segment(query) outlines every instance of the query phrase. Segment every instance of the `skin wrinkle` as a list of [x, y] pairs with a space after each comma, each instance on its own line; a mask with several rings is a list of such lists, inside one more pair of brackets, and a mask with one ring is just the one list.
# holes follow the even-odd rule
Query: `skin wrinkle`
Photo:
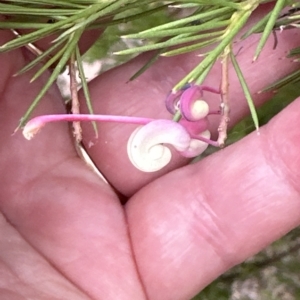
[[[259, 166], [266, 164], [264, 160], [255, 161], [247, 160], [247, 158], [243, 159], [243, 153], [237, 153], [240, 151], [236, 151], [236, 155], [241, 157], [241, 161], [243, 161], [242, 168], [240, 172], [244, 174], [243, 177], [243, 181], [239, 183], [239, 186], [237, 186], [238, 194], [247, 195], [247, 201], [243, 202], [249, 206], [248, 211], [252, 211], [254, 212], [261, 208], [261, 202], [257, 201], [262, 196], [260, 191], [266, 183], [265, 178], [272, 178], [274, 175], [271, 168], [260, 168]], [[240, 161], [235, 161], [234, 157], [230, 157], [228, 164], [231, 170], [227, 170], [223, 175], [222, 180], [226, 181], [226, 176], [231, 177], [240, 166]], [[257, 150], [258, 152], [254, 155], [258, 157], [263, 156], [264, 141], [263, 128], [261, 130], [262, 132], [260, 136], [256, 138]], [[227, 182], [226, 186], [221, 185], [222, 189], [225, 190], [229, 188], [230, 182]], [[253, 186], [259, 187], [253, 190]], [[259, 206], [256, 210], [255, 206]], [[255, 135], [256, 133], [251, 134]]]
[[[188, 250], [194, 248], [195, 242], [194, 235], [185, 233], [190, 232], [190, 210], [182, 210], [181, 204], [176, 205], [177, 201], [173, 205], [169, 206], [168, 212], [164, 210], [159, 212], [159, 203], [153, 203], [158, 209], [155, 210], [157, 219], [160, 220], [159, 223], [155, 222], [155, 217], [146, 212], [143, 212], [146, 216], [148, 220], [145, 220], [146, 223], [151, 223], [152, 225], [148, 230], [152, 229], [149, 233], [149, 237], [151, 240], [151, 236], [155, 236], [156, 248], [150, 258], [155, 257], [159, 257], [158, 261], [163, 261], [167, 268], [160, 268], [155, 277], [148, 277], [152, 272], [148, 276], [144, 273], [143, 280], [150, 285], [149, 295], [153, 297], [153, 289], [155, 286], [170, 291], [174, 285], [174, 278], [177, 283], [188, 276], [196, 275], [198, 277], [200, 276], [193, 273], [196, 271], [194, 269], [191, 274], [185, 267], [186, 264], [196, 266], [198, 257], [193, 255], [189, 255]], [[148, 269], [152, 269], [151, 264], [145, 262], [139, 258], [138, 262], [143, 272], [144, 266], [142, 266], [146, 263]], [[164, 215], [165, 213], [168, 221], [164, 223], [160, 215], [160, 214]], [[171, 278], [167, 275], [169, 272], [171, 268], [173, 276]], [[171, 295], [165, 298], [156, 298], [159, 299], [173, 299]], [[149, 207], [152, 212], [153, 208], [152, 205], [149, 202]], [[143, 248], [139, 248], [138, 253], [143, 252]], [[137, 242], [138, 236], [135, 236], [135, 243]], [[212, 251], [210, 251], [210, 258], [213, 256]], [[183, 286], [186, 284], [184, 279], [182, 282]], [[147, 246], [147, 237], [145, 237], [145, 241]], [[172, 194], [168, 196], [172, 199]], [[159, 190], [155, 192], [159, 194]], [[177, 258], [181, 257], [181, 261]], [[164, 278], [163, 282], [160, 278]], [[147, 254], [147, 249], [144, 250]], [[150, 218], [154, 219], [152, 222]], [[171, 238], [170, 233], [172, 233]]]
[[128, 223], [127, 215], [125, 211], [124, 212], [124, 216], [126, 220], [126, 230], [128, 239], [131, 252], [132, 259], [134, 263], [135, 268], [138, 278], [140, 284], [145, 298], [143, 299], [145, 300], [149, 300], [146, 290], [146, 288], [142, 279], [142, 276], [138, 267], [137, 260], [136, 262], [136, 257], [133, 246], [132, 239], [129, 228]]
[[[17, 270], [13, 270], [9, 265], [6, 265], [7, 267], [14, 276], [14, 278], [18, 278], [19, 284], [17, 283], [15, 279], [14, 280], [13, 287], [17, 284], [25, 287], [25, 286], [36, 289], [35, 287], [40, 286], [41, 282], [48, 283], [42, 285], [44, 289], [48, 286], [49, 288], [49, 283], [51, 287], [51, 282], [55, 282], [56, 281], [52, 281], [48, 276], [47, 279], [40, 279], [34, 276], [30, 276], [30, 275], [27, 271], [24, 275], [24, 270], [37, 273], [39, 270], [38, 264], [35, 264], [36, 269], [34, 271], [30, 268], [28, 268], [28, 265], [26, 261], [26, 266], [24, 266], [24, 262], [19, 263], [18, 268]], [[43, 254], [31, 244], [30, 244], [22, 234], [19, 235], [27, 242], [29, 246], [33, 248], [36, 253], [43, 258], [45, 258]], [[48, 261], [49, 266], [55, 270], [58, 273], [65, 278], [64, 274], [52, 264]], [[31, 278], [35, 279], [34, 282], [31, 282], [26, 279]], [[19, 276], [20, 270], [20, 266], [22, 270], [22, 276]], [[21, 253], [17, 253], [17, 257], [18, 257], [23, 254]], [[50, 294], [53, 296], [53, 293]], [[56, 289], [56, 285], [55, 283], [55, 287]], [[77, 289], [79, 290], [78, 286]], [[62, 285], [61, 282], [60, 285]], [[84, 293], [84, 291], [81, 292]]]
[[[58, 264], [61, 270], [66, 277], [68, 273], [68, 267], [65, 263], [65, 258], [62, 266], [59, 262]], [[111, 299], [113, 295], [113, 293], [115, 297], [117, 292], [116, 290], [113, 286], [108, 290], [112, 290], [111, 295], [106, 295], [110, 297], [107, 299]], [[114, 256], [110, 257], [106, 256], [106, 264], [110, 264], [109, 261], [110, 259], [113, 263], [116, 259]], [[99, 233], [97, 239], [101, 245], [100, 249], [101, 248], [103, 248], [104, 242], [103, 238], [99, 238]], [[67, 252], [64, 254], [62, 253], [58, 256], [62, 257], [66, 257], [67, 256], [69, 251], [63, 247], [65, 252]], [[113, 244], [111, 243], [106, 246], [112, 253]], [[58, 249], [53, 248], [53, 246], [51, 242], [52, 251], [57, 252]], [[72, 248], [76, 249], [78, 247], [77, 246], [72, 244]], [[88, 256], [88, 250], [85, 251], [85, 256]], [[98, 293], [101, 294], [101, 287], [99, 287]], [[103, 285], [105, 281], [105, 277], [103, 277], [102, 283]], [[61, 229], [65, 226], [61, 225], [60, 227]], [[85, 231], [89, 228], [85, 227], [84, 230]], [[89, 240], [93, 237], [89, 236]], [[57, 246], [61, 249], [61, 246], [58, 245]], [[74, 254], [74, 250], [70, 251]], [[57, 238], [57, 232], [56, 235], [54, 238]], [[121, 289], [119, 293], [122, 293]], [[49, 238], [49, 234], [47, 238], [48, 239]], [[107, 286], [108, 284], [110, 282], [107, 282]], [[78, 234], [80, 235], [80, 231]], [[77, 277], [77, 281], [79, 280]], [[75, 283], [74, 280], [73, 283]], [[120, 289], [122, 288], [121, 286]]]
[[[49, 238], [49, 233], [48, 236]], [[28, 201], [27, 200], [27, 202], [28, 202]], [[57, 236], [57, 235], [56, 234], [56, 236]], [[103, 243], [103, 240], [102, 241]], [[111, 247], [110, 246], [110, 248], [111, 248]], [[99, 290], [99, 292], [100, 292], [100, 291]]]
[[1, 300], [28, 300], [28, 297], [27, 299], [22, 296], [18, 293], [17, 295], [17, 293], [12, 291], [7, 288], [0, 288], [0, 290]]
[[[274, 135], [272, 130], [272, 132], [266, 135], [265, 144], [265, 151], [263, 152], [265, 156], [265, 161], [272, 169], [275, 174], [284, 182], [288, 185], [292, 185], [293, 188], [300, 196], [299, 178], [293, 174], [290, 167], [286, 163], [284, 159], [283, 149], [282, 147], [282, 143], [278, 145], [278, 135]], [[298, 159], [300, 159], [300, 155], [299, 157]]]
[[[277, 176], [270, 167], [264, 168], [259, 167], [264, 165], [264, 161], [260, 160], [261, 161], [254, 160], [252, 167], [252, 163], [248, 164], [248, 168], [243, 172], [245, 177], [243, 181], [245, 185], [239, 185], [237, 188], [237, 194], [243, 194], [248, 196], [243, 200], [242, 210], [244, 211], [243, 215], [246, 217], [239, 220], [239, 224], [241, 225], [246, 222], [247, 224], [247, 219], [251, 219], [255, 215], [259, 214], [264, 216], [257, 222], [264, 222], [268, 219], [273, 222], [272, 218], [270, 219], [271, 214], [268, 212], [274, 210], [274, 207], [277, 206], [276, 201], [278, 201], [278, 205], [282, 205], [282, 197], [277, 195], [283, 195], [286, 197], [294, 197], [296, 193], [288, 191], [288, 185], [284, 184], [284, 187], [281, 181], [276, 179]], [[263, 185], [268, 185], [267, 178], [274, 181], [274, 189], [277, 190], [273, 192], [277, 197], [271, 202], [258, 201], [259, 199], [270, 196], [270, 192], [266, 195], [261, 194], [260, 190], [266, 190]], [[256, 153], [255, 156], [257, 157], [264, 156], [263, 152], [264, 146], [262, 134], [259, 138], [261, 142], [259, 147], [262, 153]], [[232, 167], [231, 160], [230, 156], [228, 163], [231, 167], [233, 173], [236, 169]], [[252, 184], [256, 184], [256, 189], [253, 190]], [[241, 157], [242, 161], [242, 154], [236, 153], [236, 155]], [[257, 178], [254, 183], [251, 178]], [[247, 184], [248, 181], [253, 183], [250, 185]], [[247, 213], [252, 211], [252, 216]], [[226, 176], [232, 177], [231, 173]], [[226, 206], [224, 204], [224, 211], [226, 210]], [[246, 170], [250, 168], [250, 173]], [[220, 213], [223, 210], [219, 208]], [[230, 213], [227, 218], [230, 219]], [[226, 186], [221, 188], [226, 189]], [[258, 140], [256, 138], [256, 145]], [[213, 198], [218, 197], [214, 195]], [[244, 141], [248, 139], [246, 138]], [[274, 175], [276, 176], [274, 179]], [[255, 238], [253, 235], [253, 239]]]
[[[12, 269], [8, 262], [1, 258], [0, 260], [1, 270], [1, 274], [0, 278], [5, 278], [2, 276], [6, 276], [5, 279], [6, 284], [9, 280], [9, 284], [12, 285], [16, 283], [16, 279], [20, 280], [20, 278], [16, 270]], [[5, 268], [5, 271], [2, 269]], [[1, 280], [0, 283], [1, 285]], [[8, 277], [9, 275], [9, 279]]]
[[[65, 165], [67, 165], [75, 158], [75, 154], [74, 157], [69, 156], [69, 158], [65, 159], [65, 158], [58, 160], [54, 165], [50, 164], [46, 164], [46, 168], [41, 170], [36, 174], [29, 172], [27, 173], [33, 175], [31, 178], [27, 178], [30, 176], [26, 176], [26, 181], [24, 181], [24, 177], [23, 179], [22, 175], [18, 182], [15, 181], [11, 188], [16, 196], [15, 198], [20, 200], [21, 202], [24, 197], [24, 194], [30, 195], [31, 191], [33, 196], [27, 196], [28, 201], [26, 202], [31, 203], [30, 199], [35, 198], [34, 195], [37, 192], [34, 188], [37, 183], [39, 183], [42, 177], [49, 176], [49, 174], [54, 174], [56, 168], [62, 168], [64, 164]], [[5, 206], [6, 208], [5, 202], [7, 202], [3, 199], [0, 203], [1, 210], [6, 214], [5, 211]], [[18, 209], [19, 202], [15, 201], [14, 204], [15, 208]], [[9, 222], [11, 222], [12, 221], [8, 218]], [[8, 198], [7, 201], [10, 201]], [[60, 173], [59, 171], [56, 173]], [[7, 187], [9, 186], [8, 184]], [[26, 191], [25, 193], [23, 192]]]
[[[14, 275], [14, 279], [10, 285], [15, 289], [17, 284], [19, 290], [22, 290], [22, 295], [27, 294], [26, 298], [35, 299], [38, 298], [33, 298], [32, 293], [35, 293], [39, 295], [38, 300], [43, 299], [48, 299], [47, 294], [51, 295], [51, 299], [62, 299], [61, 297], [57, 298], [54, 296], [56, 292], [58, 283], [61, 287], [64, 286], [64, 291], [70, 290], [71, 296], [74, 297], [75, 293], [71, 291], [69, 281], [62, 282], [52, 275], [57, 273], [62, 275], [60, 271], [47, 261], [47, 265], [54, 269], [56, 273], [52, 273], [49, 278], [49, 274], [46, 279], [30, 275], [27, 270], [34, 273], [38, 273], [42, 264], [41, 258], [44, 259], [44, 256], [33, 246], [29, 243], [26, 240], [19, 232], [17, 237], [11, 233], [10, 236], [11, 241], [9, 253], [13, 260], [7, 260], [11, 262], [11, 267], [8, 263], [6, 265], [9, 271]], [[43, 291], [36, 289], [40, 286], [41, 282], [44, 282], [43, 287]], [[8, 222], [6, 225], [2, 224], [1, 228], [4, 232], [4, 227], [9, 226]], [[16, 244], [22, 248], [16, 252]], [[26, 261], [23, 259], [24, 253], [27, 254]], [[32, 260], [36, 261], [34, 262], [34, 271], [32, 268]], [[80, 289], [76, 286], [76, 295]], [[34, 252], [27, 251], [31, 248], [34, 249]], [[40, 295], [46, 296], [41, 299]], [[13, 227], [10, 231], [16, 230]], [[24, 240], [26, 244], [24, 249]], [[30, 264], [31, 268], [27, 269]], [[7, 277], [5, 277], [6, 281], [7, 286]], [[29, 290], [29, 294], [25, 291]], [[66, 300], [70, 298], [62, 298]], [[80, 299], [84, 299], [80, 296], [79, 294]], [[0, 253], [6, 253], [4, 252], [0, 251]], [[19, 239], [20, 236], [23, 240]], [[9, 300], [14, 298], [8, 298]], [[18, 281], [15, 280], [17, 277]]]
[[223, 263], [225, 269], [229, 268], [229, 266], [232, 266], [235, 259], [235, 254], [237, 249], [233, 247], [231, 241], [235, 235], [235, 233], [216, 213], [212, 208], [208, 202], [208, 198], [204, 198], [206, 193], [199, 192], [200, 187], [196, 190], [191, 190], [191, 196], [193, 200], [191, 200], [190, 205], [192, 215], [190, 219], [190, 229], [192, 236], [196, 237], [197, 239], [204, 240], [210, 245], [212, 249]]

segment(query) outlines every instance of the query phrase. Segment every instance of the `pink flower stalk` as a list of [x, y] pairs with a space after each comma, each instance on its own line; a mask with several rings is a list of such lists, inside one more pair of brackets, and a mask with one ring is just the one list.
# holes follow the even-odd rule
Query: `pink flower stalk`
[[29, 140], [35, 136], [35, 135], [46, 123], [62, 121], [86, 121], [109, 122], [113, 122], [133, 124], [137, 124], [144, 125], [154, 120], [155, 119], [147, 118], [131, 117], [125, 116], [103, 115], [81, 114], [60, 114], [56, 115], [44, 115], [36, 117], [30, 120], [25, 126], [23, 130], [23, 134], [25, 138]]

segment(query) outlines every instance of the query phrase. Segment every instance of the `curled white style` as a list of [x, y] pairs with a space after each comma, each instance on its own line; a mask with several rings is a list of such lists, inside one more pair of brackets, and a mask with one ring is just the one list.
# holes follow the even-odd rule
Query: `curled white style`
[[129, 158], [133, 165], [138, 169], [145, 172], [154, 172], [160, 170], [170, 162], [172, 156], [169, 148], [165, 144], [171, 144], [177, 151], [182, 152], [186, 151], [190, 147], [191, 137], [182, 125], [170, 120], [155, 120], [143, 126], [138, 127], [131, 135], [127, 144], [127, 150]]

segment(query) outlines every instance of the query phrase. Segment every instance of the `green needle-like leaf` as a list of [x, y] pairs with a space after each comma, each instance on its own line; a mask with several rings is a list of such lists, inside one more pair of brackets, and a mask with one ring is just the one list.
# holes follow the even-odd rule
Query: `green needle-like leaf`
[[56, 80], [58, 76], [66, 65], [69, 59], [71, 54], [76, 46], [79, 40], [84, 29], [81, 29], [74, 33], [74, 34], [67, 45], [67, 46], [64, 53], [49, 78], [47, 82], [33, 101], [32, 103], [20, 121], [19, 127], [23, 127], [24, 125], [27, 121], [30, 115], [35, 108], [48, 90], [51, 86]]
[[[81, 80], [82, 87], [84, 94], [85, 98], [89, 113], [92, 114], [94, 114], [94, 112], [90, 95], [88, 87], [88, 84], [86, 79], [82, 61], [82, 59], [78, 46], [77, 46], [75, 51], [75, 55], [80, 78]], [[96, 139], [98, 136], [98, 129], [97, 125], [95, 121], [92, 121], [92, 125], [95, 133]]]
[[[224, 27], [228, 25], [230, 21], [228, 20], [220, 20], [225, 18], [224, 17], [222, 17], [205, 23], [201, 25], [195, 26], [190, 26], [182, 27], [174, 29], [162, 30], [158, 31], [142, 32], [134, 34], [130, 34], [122, 37], [125, 38], [136, 38], [143, 39], [173, 36], [175, 36], [179, 34], [190, 33], [196, 33], [200, 31], [207, 30], [211, 30]], [[227, 14], [226, 17], [228, 16]]]
[[42, 38], [46, 37], [59, 31], [64, 26], [68, 24], [70, 20], [63, 20], [53, 24], [48, 24], [48, 26], [28, 34], [24, 35], [23, 36], [10, 41], [0, 47], [0, 52], [4, 52], [12, 50], [25, 45], [29, 43], [32, 43]]
[[132, 75], [128, 81], [132, 81], [138, 77], [153, 65], [157, 60], [160, 56], [160, 54], [165, 50], [164, 48], [159, 50], [158, 50], [146, 64], [145, 64], [133, 75]]
[[276, 90], [285, 86], [289, 84], [299, 82], [300, 80], [300, 70], [298, 70], [294, 72], [279, 80], [271, 84], [262, 90], [261, 92], [265, 92], [273, 90]]
[[[52, 0], [7, 0], [0, 2], [0, 12], [5, 16], [0, 22], [0, 29], [11, 29], [17, 37], [0, 47], [0, 52], [5, 52], [21, 47], [26, 47], [34, 53], [40, 52], [35, 43], [47, 37], [53, 37], [52, 43], [47, 50], [43, 52], [19, 71], [16, 75], [21, 74], [34, 67], [38, 68], [32, 80], [36, 79], [49, 68], [53, 68], [50, 78], [34, 100], [22, 119], [19, 126], [23, 126], [31, 113], [65, 67], [71, 55], [76, 57], [78, 70], [82, 83], [83, 92], [85, 96], [89, 113], [94, 113], [83, 68], [82, 57], [78, 48], [78, 42], [82, 33], [92, 29], [105, 28], [109, 26], [115, 36], [110, 44], [115, 43], [109, 50], [117, 49], [116, 54], [136, 54], [148, 51], [157, 50], [149, 61], [129, 79], [133, 80], [146, 70], [161, 56], [172, 56], [201, 50], [202, 61], [184, 78], [174, 87], [175, 92], [188, 82], [198, 84], [202, 83], [215, 63], [237, 36], [256, 7], [260, 4], [272, 1], [268, 0], [174, 0], [167, 1], [149, 0]], [[293, 0], [277, 0], [273, 9], [259, 20], [255, 21], [254, 26], [244, 34], [243, 39], [256, 32], [263, 32], [256, 50], [254, 60], [258, 57], [265, 44], [267, 39], [274, 29], [284, 29], [300, 26], [299, 1]], [[233, 63], [247, 99], [254, 122], [258, 129], [258, 124], [255, 120], [255, 110], [248, 87], [233, 54], [231, 53]], [[154, 12], [165, 16], [160, 21], [144, 24], [139, 27], [144, 29], [133, 31], [135, 22], [144, 23]], [[299, 72], [285, 78], [272, 87], [299, 80]], [[127, 49], [119, 51], [120, 47], [116, 42], [118, 36], [122, 36]], [[289, 53], [295, 60], [299, 58], [300, 50], [296, 48]], [[139, 39], [131, 48], [129, 39]], [[92, 124], [97, 135], [96, 123]], [[180, 119], [180, 114], [174, 118]]]
[[242, 72], [236, 59], [232, 51], [230, 51], [230, 57], [236, 73], [239, 80], [248, 104], [251, 114], [255, 127], [258, 132], [259, 129], [259, 123], [257, 114], [253, 100], [248, 86]]
[[[194, 16], [185, 18], [181, 20], [174, 21], [163, 25], [157, 26], [151, 29], [143, 31], [143, 34], [149, 34], [165, 30], [177, 28], [179, 26], [184, 26], [193, 22], [196, 21], [200, 20], [204, 18], [215, 18], [222, 17], [227, 13], [231, 11], [231, 9], [226, 7], [224, 8], [216, 9], [212, 11], [208, 11], [203, 13], [198, 14]], [[150, 45], [153, 47], [148, 48], [149, 45], [144, 46], [137, 48], [129, 49], [116, 52], [115, 54], [118, 55], [132, 54], [151, 50], [158, 49], [169, 46], [168, 42], [171, 43], [170, 46], [176, 45], [176, 42], [172, 41], [169, 41], [158, 43], [160, 45]], [[186, 42], [183, 38], [182, 43], [188, 42], [194, 40], [186, 40]]]
[[273, 29], [277, 19], [286, 2], [286, 0], [277, 0], [276, 3], [276, 4], [269, 17], [269, 19], [265, 27], [261, 38], [256, 49], [254, 58], [253, 59], [254, 62], [258, 57]]
[[[236, 12], [234, 16], [233, 15], [233, 20], [232, 24], [226, 31], [221, 42], [209, 53], [199, 65], [184, 78], [174, 87], [173, 91], [177, 91], [183, 87], [187, 82], [191, 82], [196, 81], [196, 84], [199, 77], [205, 70], [208, 66], [215, 62], [218, 57], [231, 42], [236, 35], [244, 25], [248, 19], [251, 14], [251, 10], [244, 10], [242, 11]], [[251, 9], [255, 9], [254, 5]]]
[[[208, 46], [217, 42], [220, 38], [222, 34], [222, 32], [214, 32], [206, 35], [205, 34], [202, 36], [207, 36], [207, 38], [210, 38], [214, 36], [218, 36], [215, 38], [209, 39], [199, 43], [193, 44], [189, 46], [180, 47], [180, 48], [168, 51], [165, 52], [161, 54], [161, 56], [168, 57], [176, 55], [184, 54], [190, 52], [197, 50], [199, 50], [204, 47]], [[204, 39], [205, 39], [205, 37], [201, 38]]]
[[13, 28], [14, 29], [38, 29], [47, 27], [49, 25], [46, 23], [34, 23], [16, 22], [0, 22], [0, 29], [9, 29]]
[[206, 39], [208, 35], [214, 35], [214, 33], [210, 34], [201, 34], [188, 37], [186, 37], [179, 39], [170, 39], [166, 41], [156, 43], [134, 48], [131, 48], [124, 50], [116, 52], [113, 54], [120, 55], [136, 54], [138, 53], [165, 48], [182, 44], [193, 42], [199, 40]]
[[262, 31], [269, 19], [272, 12], [273, 11], [271, 11], [251, 27], [246, 33], [242, 35], [242, 39], [245, 39], [251, 35], [251, 34], [256, 33]]
[[53, 45], [47, 50], [41, 54], [39, 55], [33, 60], [24, 67], [14, 75], [16, 76], [22, 74], [31, 69], [48, 58], [52, 56], [49, 55], [60, 46], [67, 39], [64, 39], [57, 43], [56, 43]]
[[48, 70], [48, 68], [50, 68], [65, 52], [67, 50], [68, 44], [67, 44], [61, 49], [52, 57], [45, 63], [43, 65], [35, 74], [32, 78], [31, 77], [30, 83], [34, 81], [41, 76], [41, 74]]

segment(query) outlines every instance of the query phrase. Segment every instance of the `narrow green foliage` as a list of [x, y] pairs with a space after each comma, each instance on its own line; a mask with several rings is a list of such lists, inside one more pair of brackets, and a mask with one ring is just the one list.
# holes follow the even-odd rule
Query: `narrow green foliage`
[[182, 116], [181, 117], [181, 112], [178, 110], [173, 117], [173, 121], [178, 122], [179, 122]]
[[277, 19], [284, 6], [286, 2], [286, 0], [277, 0], [274, 8], [271, 13], [270, 12], [269, 18], [266, 24], [262, 35], [255, 52], [255, 57], [254, 55], [253, 61], [255, 61], [257, 59], [263, 48], [273, 29]]
[[0, 52], [3, 52], [10, 51], [23, 46], [29, 43], [33, 43], [52, 34], [56, 33], [67, 24], [68, 24], [68, 20], [64, 20], [58, 22], [54, 24], [50, 24], [46, 27], [25, 35], [23, 35], [23, 36], [10, 41], [0, 47]]
[[0, 23], [0, 29], [12, 29], [10, 28], [19, 29], [39, 29], [47, 27], [48, 24], [42, 23], [34, 23], [16, 22], [3, 22], [5, 23]]
[[250, 28], [247, 32], [243, 34], [242, 39], [245, 39], [251, 35], [251, 34], [261, 32], [267, 23], [269, 19], [272, 12], [273, 11], [271, 11], [262, 18]]
[[[90, 95], [87, 82], [84, 71], [82, 59], [78, 46], [77, 46], [75, 51], [75, 55], [77, 63], [78, 70], [81, 81], [82, 87], [86, 102], [88, 110], [90, 114], [94, 114], [94, 112]], [[96, 139], [98, 136], [98, 129], [97, 125], [95, 121], [93, 121], [92, 124], [95, 133]]]
[[[88, 1], [82, 0], [84, 1], [77, 0], [79, 1], [67, 0], [69, 1], [61, 0], [63, 1], [55, 0], [51, 0], [51, 5], [56, 6], [63, 7], [67, 7], [75, 9], [76, 8], [84, 8], [87, 6], [85, 5], [90, 5], [96, 2], [97, 1]], [[20, 6], [16, 8], [22, 11], [24, 11], [24, 6], [28, 7], [29, 5], [33, 5], [40, 6], [40, 9], [44, 7], [45, 5], [49, 5], [49, 1], [47, 0], [7, 0], [4, 2], [10, 2], [16, 5]], [[6, 7], [6, 4], [2, 4], [5, 5]]]
[[155, 31], [159, 31], [169, 29], [176, 28], [179, 26], [184, 26], [191, 23], [198, 21], [208, 20], [212, 20], [215, 18], [221, 17], [225, 14], [233, 11], [232, 9], [227, 7], [219, 8], [213, 10], [209, 10], [204, 12], [198, 13], [189, 17], [184, 18], [180, 20], [173, 21], [150, 29], [148, 30], [143, 31], [143, 33], [148, 32]]
[[[300, 70], [297, 70], [289, 74], [283, 78], [271, 84], [262, 90], [261, 92], [264, 92], [273, 90], [277, 90], [286, 86], [290, 84], [295, 84], [300, 82]], [[295, 57], [294, 59], [295, 63], [298, 62], [298, 57], [300, 54], [300, 47], [296, 47], [296, 48], [290, 50], [289, 54], [288, 55], [289, 58]]]
[[31, 79], [30, 82], [32, 82], [36, 80], [38, 78], [46, 71], [60, 58], [61, 58], [67, 49], [68, 47], [68, 44], [67, 44], [62, 47], [57, 53], [41, 66], [41, 67]]
[[225, 18], [224, 17], [220, 17], [213, 20], [200, 25], [188, 26], [173, 29], [169, 29], [157, 31], [146, 31], [134, 34], [130, 34], [122, 37], [125, 38], [137, 38], [142, 39], [167, 37], [172, 36], [176, 36], [180, 34], [189, 33], [189, 34], [194, 33], [196, 33], [203, 30], [210, 30], [222, 28], [228, 25], [229, 24], [229, 20], [221, 20]]
[[[132, 81], [144, 72], [161, 56], [173, 56], [196, 51], [199, 57], [203, 57], [202, 61], [174, 87], [172, 91], [177, 91], [187, 83], [192, 82], [196, 84], [202, 83], [215, 63], [240, 32], [251, 15], [259, 4], [269, 2], [269, 0], [174, 0], [168, 1], [146, 0], [108, 0], [104, 1], [94, 0], [53, 0], [50, 4], [48, 0], [9, 0], [0, 2], [0, 13], [5, 16], [0, 22], [0, 29], [13, 29], [17, 35], [18, 30], [26, 29], [28, 33], [21, 34], [16, 38], [0, 46], [0, 52], [4, 52], [25, 46], [34, 52], [41, 53], [31, 62], [20, 70], [16, 75], [21, 74], [41, 64], [31, 81], [35, 80], [48, 69], [53, 69], [51, 76], [22, 119], [21, 124], [25, 122], [32, 111], [68, 63], [71, 53], [76, 54], [79, 73], [82, 78], [83, 91], [86, 97], [89, 111], [93, 113], [90, 97], [82, 65], [82, 58], [77, 47], [81, 35], [88, 30], [111, 26], [116, 28], [118, 24], [122, 24], [118, 30], [125, 44], [131, 39], [140, 40], [134, 44], [140, 46], [116, 51], [114, 54], [134, 56], [140, 53], [156, 50], [151, 59], [128, 80]], [[297, 9], [300, 5], [298, 0], [277, 0], [273, 9], [267, 14], [255, 23], [253, 27], [244, 34], [243, 39], [254, 33], [263, 32], [262, 36], [256, 50], [254, 60], [258, 57], [270, 34], [274, 30], [295, 27], [299, 26], [300, 16]], [[150, 20], [157, 12], [171, 16], [162, 22], [151, 22], [138, 32], [133, 32], [131, 22]], [[36, 43], [46, 37], [52, 37], [52, 43], [46, 51], [33, 51]], [[245, 92], [245, 96], [249, 101], [249, 92], [241, 72], [240, 79]], [[298, 80], [297, 72], [281, 83]], [[289, 54], [297, 60], [300, 50], [296, 48]], [[283, 14], [282, 9], [289, 7]]]
[[181, 89], [187, 82], [191, 82], [195, 81], [198, 85], [198, 79], [205, 70], [208, 67], [213, 64], [222, 53], [227, 46], [231, 43], [233, 39], [240, 30], [244, 25], [248, 19], [251, 14], [251, 11], [240, 11], [233, 14], [234, 23], [226, 31], [223, 35], [221, 41], [203, 60], [197, 67], [184, 78], [174, 87], [174, 91]]
[[201, 85], [204, 81], [207, 76], [212, 68], [214, 64], [214, 62], [211, 63], [211, 64], [207, 66], [205, 70], [200, 74], [202, 75], [199, 75], [197, 79], [196, 84]]
[[20, 70], [14, 75], [16, 76], [22, 74], [26, 72], [39, 64], [39, 63], [47, 61], [47, 58], [51, 58], [51, 53], [57, 49], [64, 41], [65, 43], [65, 39], [57, 43], [56, 43], [53, 45], [47, 50], [41, 54], [39, 55], [33, 60]]
[[259, 129], [259, 123], [258, 118], [253, 99], [252, 98], [249, 88], [241, 70], [235, 56], [231, 50], [230, 53], [230, 57], [236, 73], [239, 80], [248, 104], [250, 111], [255, 127], [258, 132]]
[[299, 56], [300, 54], [300, 47], [298, 47], [293, 49], [289, 52], [288, 57]]
[[128, 16], [121, 16], [110, 21], [111, 20], [105, 21], [101, 21], [101, 23], [95, 22], [93, 26], [92, 24], [89, 28], [101, 28], [113, 25], [122, 23], [126, 23], [139, 19], [151, 16], [152, 15], [167, 8], [169, 6], [167, 5], [160, 5], [162, 6], [154, 7], [156, 8], [146, 10], [140, 13], [136, 13]]
[[27, 121], [30, 115], [35, 108], [46, 93], [51, 86], [56, 80], [59, 75], [67, 63], [73, 51], [79, 40], [84, 29], [82, 29], [77, 32], [75, 32], [73, 36], [69, 39], [67, 46], [64, 53], [61, 57], [58, 63], [53, 71], [50, 76], [47, 82], [33, 101], [28, 109], [20, 121], [19, 127], [23, 127], [24, 125]]
[[138, 77], [153, 65], [157, 60], [160, 57], [161, 53], [165, 50], [164, 48], [159, 50], [151, 57], [153, 58], [149, 59], [147, 63], [143, 66], [133, 75], [132, 75], [128, 81], [132, 81]]
[[[169, 57], [187, 53], [195, 51], [208, 46], [215, 43], [220, 40], [222, 36], [222, 32], [211, 32], [213, 33], [203, 34], [201, 39], [204, 39], [204, 41], [197, 43], [177, 49], [167, 51], [162, 53], [161, 56]], [[211, 38], [215, 36], [217, 37], [213, 38]]]
[[200, 34], [202, 35], [197, 35], [174, 40], [172, 39], [163, 42], [159, 42], [154, 44], [151, 44], [135, 48], [130, 48], [119, 52], [115, 52], [116, 55], [124, 55], [133, 54], [150, 51], [178, 45], [192, 42], [200, 40], [207, 38], [207, 34]]
[[279, 80], [271, 84], [262, 90], [261, 92], [271, 91], [274, 90], [278, 90], [278, 89], [286, 86], [286, 85], [295, 83], [300, 82], [300, 70], [298, 70], [294, 72]]
[[[106, 3], [101, 3], [90, 7], [84, 10], [81, 14], [77, 15], [77, 22], [70, 28], [65, 31], [53, 42], [58, 41], [64, 37], [64, 36], [69, 35], [75, 31], [80, 28], [86, 28], [87, 26], [95, 21], [101, 17], [105, 16], [106, 15], [119, 8], [120, 6], [120, 1], [116, 1], [116, 3], [114, 3], [108, 6], [107, 5]], [[123, 5], [130, 2], [130, 0], [124, 1], [126, 0], [123, 0]]]

